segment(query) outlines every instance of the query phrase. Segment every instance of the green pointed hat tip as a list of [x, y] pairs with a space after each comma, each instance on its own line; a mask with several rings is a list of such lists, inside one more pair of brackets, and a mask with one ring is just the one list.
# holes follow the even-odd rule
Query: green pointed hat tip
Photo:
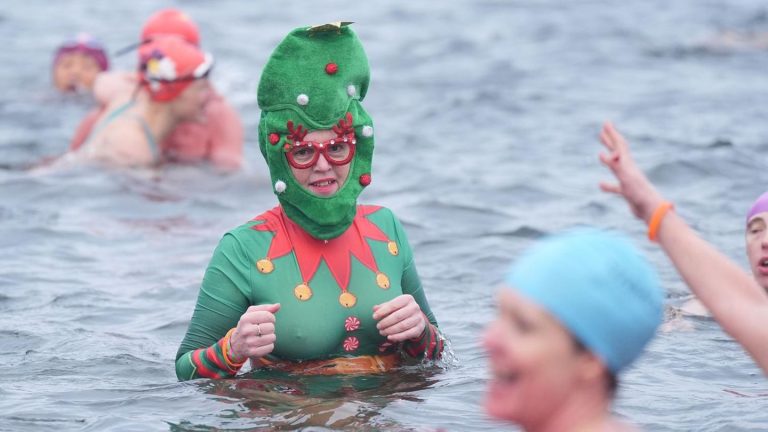
[[320, 25], [314, 25], [307, 28], [306, 30], [311, 33], [331, 31], [340, 31], [342, 27], [345, 27], [355, 22], [337, 21], [329, 23]]
[[364, 100], [370, 80], [368, 60], [361, 43], [346, 21], [294, 29], [276, 48], [263, 71], [258, 90], [258, 105], [264, 112], [291, 110], [299, 117], [300, 123], [313, 130], [329, 128], [348, 111], [353, 100]]

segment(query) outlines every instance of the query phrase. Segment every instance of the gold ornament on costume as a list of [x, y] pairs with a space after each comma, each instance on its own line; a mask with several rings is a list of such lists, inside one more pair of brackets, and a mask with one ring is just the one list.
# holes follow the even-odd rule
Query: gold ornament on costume
[[274, 269], [274, 265], [270, 259], [266, 258], [258, 261], [257, 260], [256, 266], [260, 273], [268, 274], [271, 273]]
[[312, 290], [307, 284], [303, 283], [296, 286], [294, 290], [294, 293], [297, 298], [302, 301], [307, 301], [312, 295]]
[[388, 289], [390, 286], [390, 281], [388, 277], [383, 273], [378, 273], [376, 276], [376, 281], [379, 287], [383, 289]]
[[354, 295], [348, 292], [345, 292], [340, 295], [339, 300], [340, 304], [345, 307], [349, 308], [353, 307], [356, 303], [357, 299]]
[[399, 251], [397, 244], [393, 241], [388, 241], [387, 246], [388, 250], [391, 255], [396, 256], [398, 255]]

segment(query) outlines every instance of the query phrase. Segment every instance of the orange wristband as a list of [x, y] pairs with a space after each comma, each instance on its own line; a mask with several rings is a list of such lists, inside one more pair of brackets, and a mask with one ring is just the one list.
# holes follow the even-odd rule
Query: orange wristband
[[674, 206], [671, 202], [667, 201], [663, 201], [654, 211], [649, 222], [648, 229], [648, 237], [650, 241], [656, 242], [661, 223], [664, 217], [668, 212], [670, 210], [674, 208]]
[[231, 350], [230, 339], [232, 334], [235, 330], [235, 328], [231, 328], [228, 332], [224, 338], [223, 345], [223, 353], [224, 359], [228, 366], [233, 369], [236, 370], [243, 366], [245, 360], [241, 362], [234, 362], [231, 357], [230, 350]]

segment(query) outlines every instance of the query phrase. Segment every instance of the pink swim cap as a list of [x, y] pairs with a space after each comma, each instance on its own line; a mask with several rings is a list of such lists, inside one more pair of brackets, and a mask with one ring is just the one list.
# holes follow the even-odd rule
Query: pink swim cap
[[756, 214], [768, 211], [768, 192], [765, 192], [759, 197], [757, 199], [753, 204], [751, 208], [747, 214], [746, 222], [748, 223]]
[[54, 57], [53, 66], [55, 67], [63, 55], [78, 52], [91, 56], [95, 60], [102, 71], [106, 71], [109, 67], [109, 63], [106, 52], [103, 45], [92, 36], [86, 33], [80, 33], [74, 38], [66, 41], [59, 46], [55, 52]]

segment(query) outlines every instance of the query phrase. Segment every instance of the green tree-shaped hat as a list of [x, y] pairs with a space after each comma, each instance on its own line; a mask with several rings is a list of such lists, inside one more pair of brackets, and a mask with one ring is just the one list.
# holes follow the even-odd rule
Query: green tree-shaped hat
[[[356, 200], [363, 188], [369, 184], [374, 143], [372, 121], [360, 103], [366, 94], [370, 78], [370, 72], [366, 54], [359, 39], [345, 21], [319, 26], [298, 28], [289, 33], [273, 52], [263, 71], [258, 90], [258, 104], [262, 111], [259, 126], [259, 146], [268, 166], [275, 192], [287, 216], [316, 238], [327, 239], [339, 236], [349, 227], [356, 213]], [[327, 197], [317, 196], [306, 190], [294, 179], [285, 154], [296, 141], [300, 141], [307, 131], [337, 128], [351, 125], [354, 131], [355, 153], [347, 180], [334, 195]]]

